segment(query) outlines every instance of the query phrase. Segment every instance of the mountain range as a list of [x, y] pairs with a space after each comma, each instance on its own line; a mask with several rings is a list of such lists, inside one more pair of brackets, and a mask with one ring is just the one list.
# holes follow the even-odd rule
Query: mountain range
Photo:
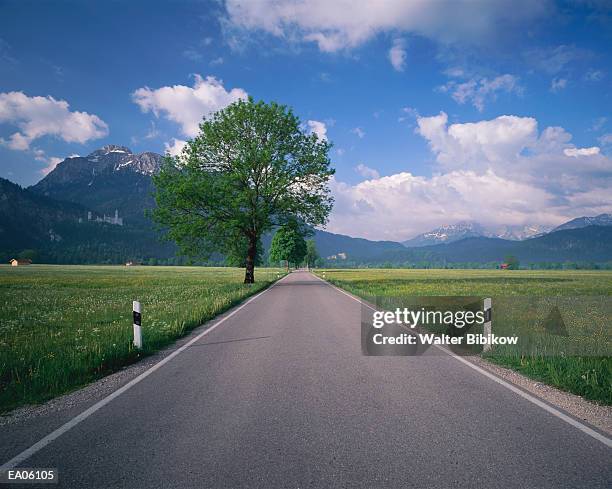
[[612, 214], [602, 214], [592, 217], [585, 217], [585, 216], [573, 219], [555, 228], [554, 231], [558, 231], [572, 229], [576, 229], [583, 228], [589, 226], [612, 226]]
[[[176, 263], [176, 247], [173, 243], [162, 242], [144, 212], [154, 206], [152, 175], [160, 169], [164, 156], [150, 152], [135, 154], [126, 146], [107, 145], [84, 157], [78, 156], [66, 158], [38, 183], [26, 189], [0, 178], [0, 254], [3, 261], [25, 249], [33, 249], [39, 252], [40, 261], [64, 263], [118, 263], [128, 260], [168, 263]], [[526, 226], [504, 226], [491, 230], [475, 222], [466, 221], [440, 227], [401, 243], [390, 241], [374, 241], [315, 230], [314, 238], [320, 255], [339, 265], [420, 262], [425, 261], [437, 263], [462, 262], [500, 262], [508, 253], [526, 261], [612, 261], [612, 214], [603, 214], [598, 216], [576, 218], [552, 230], [535, 224]], [[265, 248], [269, 247], [270, 235], [262, 239]]]
[[419, 235], [402, 243], [405, 247], [418, 247], [439, 244], [446, 244], [472, 237], [481, 237], [498, 238], [510, 240], [522, 240], [543, 235], [550, 231], [551, 227], [534, 224], [511, 226], [512, 225], [500, 226], [493, 229], [488, 229], [476, 222], [470, 221], [462, 221], [455, 224], [444, 225], [433, 230]]

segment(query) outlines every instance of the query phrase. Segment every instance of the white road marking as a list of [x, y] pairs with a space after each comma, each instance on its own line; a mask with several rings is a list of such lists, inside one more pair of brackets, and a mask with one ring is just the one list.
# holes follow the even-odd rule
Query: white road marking
[[[607, 446], [612, 448], [612, 439], [611, 439], [583, 424], [544, 402], [491, 373], [438, 345], [432, 345], [479, 373], [494, 381], [532, 403], [576, 428]], [[312, 275], [330, 286], [336, 290], [374, 311], [378, 310], [377, 309], [359, 298], [339, 288], [314, 274]]]
[[249, 304], [271, 289], [277, 284], [286, 278], [289, 274], [283, 277], [239, 306], [226, 316], [182, 346], [178, 349], [120, 388], [96, 403], [89, 408], [44, 437], [39, 441], [0, 466], [0, 471], [12, 469], [26, 460], [35, 454], [65, 433], [89, 417], [110, 402], [140, 382], [177, 356], [190, 346], [206, 335], [210, 333], [223, 323]]

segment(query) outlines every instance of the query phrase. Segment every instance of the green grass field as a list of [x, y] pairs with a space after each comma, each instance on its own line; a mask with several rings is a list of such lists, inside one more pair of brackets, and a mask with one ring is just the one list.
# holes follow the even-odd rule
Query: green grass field
[[[276, 269], [256, 269], [257, 283], [251, 286], [243, 285], [244, 270], [231, 268], [82, 266], [55, 266], [34, 265], [25, 267], [0, 266], [0, 413], [24, 404], [40, 402], [83, 385], [114, 371], [166, 345], [198, 325], [269, 285], [283, 271]], [[132, 300], [140, 300], [143, 311], [143, 350], [133, 349]]]
[[[491, 361], [512, 368], [532, 378], [605, 404], [612, 404], [612, 290], [612, 271], [513, 271], [491, 270], [442, 270], [370, 269], [355, 270], [344, 269], [340, 270], [318, 270], [318, 274], [334, 284], [385, 309], [408, 306], [411, 298], [423, 296], [454, 296], [493, 297], [493, 332], [500, 335], [518, 334], [522, 346], [498, 346], [484, 356]], [[550, 335], [544, 327], [548, 314], [555, 306], [560, 312], [569, 336]]]

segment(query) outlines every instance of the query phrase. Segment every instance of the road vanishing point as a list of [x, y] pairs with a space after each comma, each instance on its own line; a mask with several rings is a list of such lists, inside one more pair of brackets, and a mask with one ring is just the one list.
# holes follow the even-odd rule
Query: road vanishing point
[[446, 488], [608, 488], [612, 486], [612, 451], [603, 435], [597, 438], [458, 359], [431, 349], [419, 357], [370, 357], [361, 354], [361, 303], [304, 270], [289, 274], [267, 290], [196, 331], [160, 363], [125, 384], [109, 396], [61, 412], [0, 427], [0, 461], [7, 467], [58, 468], [60, 487], [81, 488], [370, 488]]

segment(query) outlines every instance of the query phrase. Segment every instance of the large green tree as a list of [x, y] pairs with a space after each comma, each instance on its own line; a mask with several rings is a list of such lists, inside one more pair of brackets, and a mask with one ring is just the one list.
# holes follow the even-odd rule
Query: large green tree
[[[227, 266], [239, 267], [246, 268], [246, 260], [248, 249], [248, 242], [245, 237], [239, 237], [236, 241], [229, 246], [224, 252], [225, 256], [225, 262]], [[263, 254], [264, 248], [260, 239], [257, 244], [257, 251], [254, 264], [256, 266], [261, 266], [263, 263]]]
[[295, 222], [289, 222], [277, 230], [272, 240], [269, 255], [271, 262], [287, 261], [287, 264], [291, 263], [297, 266], [303, 261], [307, 251], [307, 244], [304, 238], [304, 233]]
[[199, 135], [188, 143], [180, 156], [167, 158], [159, 174], [154, 177], [156, 206], [152, 214], [154, 219], [165, 232], [167, 238], [176, 241], [183, 253], [192, 256], [207, 257], [213, 250], [224, 254], [240, 240], [246, 242], [245, 271], [245, 283], [254, 283], [254, 268], [260, 239], [263, 233], [294, 219], [312, 226], [325, 224], [333, 204], [328, 184], [333, 172], [328, 155], [331, 145], [328, 141], [306, 131], [298, 118], [285, 106], [272, 103], [256, 102], [250, 97], [231, 104], [201, 122]]
[[305, 258], [306, 263], [308, 267], [315, 266], [317, 260], [320, 258], [314, 239], [307, 240], [307, 248]]

